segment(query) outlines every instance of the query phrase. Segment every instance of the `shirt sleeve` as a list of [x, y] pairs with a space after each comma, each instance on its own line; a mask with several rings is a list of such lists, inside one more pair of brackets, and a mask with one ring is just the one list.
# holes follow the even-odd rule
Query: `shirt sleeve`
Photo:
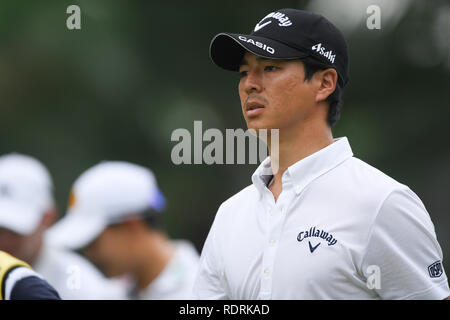
[[416, 194], [406, 186], [405, 188], [391, 192], [382, 205], [372, 226], [362, 264], [362, 272], [368, 281], [368, 287], [376, 291], [382, 299], [444, 299], [450, 295], [447, 278], [442, 263], [443, 257], [441, 248], [437, 240], [433, 224], [425, 207]]
[[32, 270], [24, 267], [19, 267], [14, 269], [10, 272], [6, 281], [6, 299], [11, 300], [60, 300], [59, 294], [57, 292], [51, 285], [38, 274]]
[[202, 250], [197, 275], [193, 289], [193, 298], [203, 300], [225, 300], [229, 299], [225, 289], [224, 282], [223, 268], [221, 266], [220, 254], [216, 242], [216, 230], [218, 226], [218, 221], [217, 216], [210, 230]]

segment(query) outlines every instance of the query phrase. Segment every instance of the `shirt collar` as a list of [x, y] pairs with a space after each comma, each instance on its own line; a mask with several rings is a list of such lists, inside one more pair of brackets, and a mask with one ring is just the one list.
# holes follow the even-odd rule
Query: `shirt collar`
[[[298, 194], [312, 181], [335, 167], [347, 159], [353, 156], [353, 153], [349, 143], [347, 137], [333, 138], [333, 143], [318, 151], [304, 158], [290, 166], [283, 175], [283, 180], [286, 173], [291, 177], [295, 192]], [[267, 157], [255, 171], [252, 177], [252, 181], [259, 192], [260, 196], [262, 195], [267, 184], [273, 174], [272, 171], [270, 161], [270, 157]]]

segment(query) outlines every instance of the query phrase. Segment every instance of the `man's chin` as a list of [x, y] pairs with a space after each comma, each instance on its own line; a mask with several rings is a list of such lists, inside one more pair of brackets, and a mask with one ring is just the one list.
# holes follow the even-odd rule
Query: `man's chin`
[[118, 270], [107, 270], [103, 272], [108, 278], [114, 278], [123, 276], [125, 273]]
[[111, 278], [123, 276], [124, 272], [120, 272], [119, 270], [109, 267], [97, 264], [94, 264], [103, 274], [106, 277]]
[[262, 130], [268, 131], [273, 128], [272, 127], [268, 125], [263, 123], [259, 123], [255, 121], [247, 121], [247, 128], [253, 130], [255, 130], [257, 134], [258, 133]]

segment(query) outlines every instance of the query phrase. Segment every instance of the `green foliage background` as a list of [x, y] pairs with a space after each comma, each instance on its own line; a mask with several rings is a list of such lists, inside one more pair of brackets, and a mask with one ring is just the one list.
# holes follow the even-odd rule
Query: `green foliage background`
[[[170, 156], [174, 143], [170, 141], [171, 132], [177, 128], [186, 128], [193, 132], [193, 120], [203, 120], [203, 128], [246, 128], [241, 114], [237, 91], [238, 75], [218, 69], [208, 58], [209, 41], [218, 31], [250, 32], [255, 24], [270, 11], [284, 7], [305, 8], [312, 1], [109, 1], [103, 0], [63, 1], [1, 1], [0, 6], [0, 154], [16, 151], [35, 156], [45, 163], [53, 175], [58, 206], [63, 215], [72, 181], [84, 170], [102, 160], [126, 160], [150, 167], [155, 173], [161, 188], [167, 197], [166, 227], [171, 237], [191, 239], [200, 251], [216, 211], [221, 202], [251, 183], [250, 177], [257, 165], [173, 165]], [[450, 116], [450, 30], [439, 33], [448, 47], [439, 46], [434, 36], [436, 16], [443, 10], [450, 10], [448, 1], [413, 1], [396, 26], [372, 30], [366, 28], [365, 19], [351, 32], [345, 32], [349, 44], [351, 80], [345, 92], [342, 117], [334, 130], [334, 137], [347, 136], [356, 156], [410, 187], [419, 195], [430, 213], [445, 257], [450, 257], [450, 157], [448, 120]], [[73, 31], [66, 29], [66, 7], [71, 4], [79, 4], [82, 14], [82, 30]], [[366, 16], [366, 12], [351, 13]], [[444, 260], [449, 271], [450, 265]]]

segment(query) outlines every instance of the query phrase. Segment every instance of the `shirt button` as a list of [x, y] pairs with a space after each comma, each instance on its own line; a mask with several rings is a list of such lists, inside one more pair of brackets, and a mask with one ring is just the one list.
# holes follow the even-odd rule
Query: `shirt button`
[[299, 185], [296, 186], [296, 191], [299, 193], [302, 189], [303, 188]]
[[269, 242], [271, 246], [275, 245], [276, 241], [277, 240], [271, 239]]
[[264, 271], [264, 275], [267, 276], [269, 276], [270, 272], [269, 268], [266, 268]]

